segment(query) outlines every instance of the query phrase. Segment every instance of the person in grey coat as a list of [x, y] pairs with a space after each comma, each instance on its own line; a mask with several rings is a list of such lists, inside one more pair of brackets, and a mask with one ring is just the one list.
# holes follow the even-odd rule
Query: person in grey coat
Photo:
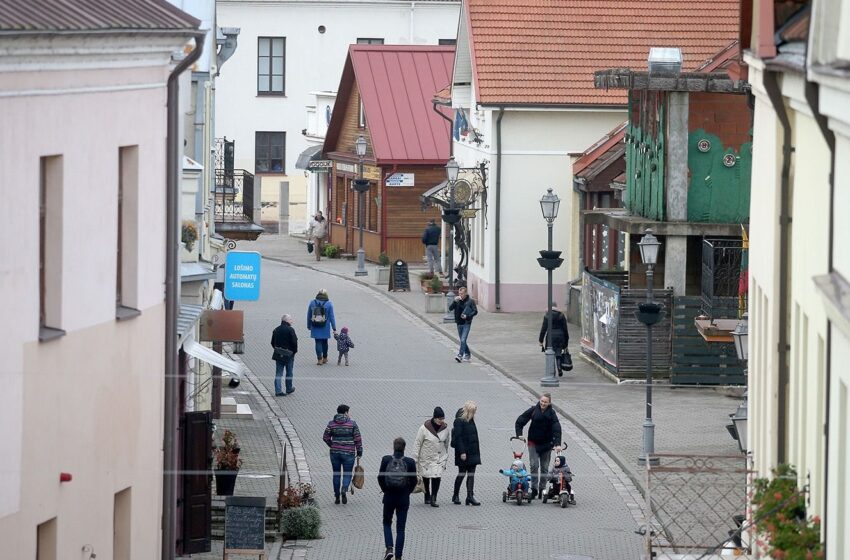
[[440, 259], [439, 244], [440, 242], [441, 230], [434, 219], [430, 219], [422, 235], [422, 242], [425, 247], [426, 256], [428, 263], [429, 273], [434, 274], [435, 272], [441, 275], [443, 274]]

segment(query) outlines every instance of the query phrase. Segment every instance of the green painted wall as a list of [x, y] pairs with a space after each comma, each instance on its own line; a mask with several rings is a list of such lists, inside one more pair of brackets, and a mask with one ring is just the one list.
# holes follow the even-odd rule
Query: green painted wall
[[[749, 209], [752, 160], [752, 143], [748, 142], [741, 145], [740, 153], [731, 147], [723, 146], [718, 136], [709, 133], [701, 128], [689, 133], [688, 163], [690, 172], [690, 179], [688, 195], [688, 220], [694, 222], [726, 223], [749, 222]], [[707, 151], [700, 151], [700, 141], [704, 150], [707, 146]], [[735, 162], [731, 166], [726, 164]]]
[[[664, 184], [665, 152], [664, 133], [659, 133], [654, 136], [645, 132], [640, 126], [631, 121], [626, 130], [626, 164], [627, 186], [624, 203], [631, 213], [657, 220], [664, 220], [665, 208]], [[661, 131], [665, 129], [663, 104], [658, 117], [657, 130]], [[630, 115], [632, 104], [630, 98]]]

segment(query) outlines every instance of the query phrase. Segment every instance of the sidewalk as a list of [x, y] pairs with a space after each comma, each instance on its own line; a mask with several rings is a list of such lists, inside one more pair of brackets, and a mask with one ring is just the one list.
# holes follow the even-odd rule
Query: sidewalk
[[[645, 413], [645, 385], [638, 383], [618, 384], [581, 357], [578, 327], [571, 324], [570, 350], [575, 368], [560, 378], [560, 387], [544, 389], [539, 382], [544, 373], [544, 357], [537, 342], [543, 313], [490, 313], [482, 309], [474, 322], [469, 341], [474, 358], [488, 363], [534, 394], [550, 391], [555, 408], [580, 428], [616, 461], [640, 487], [644, 486], [644, 470], [636, 464], [642, 449], [642, 425]], [[721, 389], [709, 387], [685, 387], [656, 384], [653, 391], [653, 419], [656, 425], [655, 446], [658, 453], [733, 455], [738, 453], [737, 445], [725, 429], [729, 413], [734, 411], [739, 401], [723, 395]], [[256, 242], [239, 242], [239, 249], [259, 252], [267, 258], [332, 274], [367, 286], [386, 295], [450, 338], [457, 340], [455, 324], [442, 322], [443, 314], [425, 314], [425, 296], [419, 289], [416, 279], [419, 263], [411, 263], [411, 292], [393, 292], [375, 284], [373, 264], [366, 264], [371, 276], [354, 278], [355, 261], [323, 258], [320, 262], [307, 253], [304, 241], [285, 235], [263, 235]], [[450, 354], [445, 357], [447, 366], [455, 364]]]

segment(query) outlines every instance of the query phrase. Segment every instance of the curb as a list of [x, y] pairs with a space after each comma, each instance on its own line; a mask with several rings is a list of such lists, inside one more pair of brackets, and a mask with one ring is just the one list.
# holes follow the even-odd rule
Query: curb
[[[598, 438], [582, 423], [578, 421], [575, 417], [556, 405], [552, 405], [555, 410], [574, 425], [587, 437], [609, 456], [614, 463], [623, 471], [641, 494], [645, 498], [645, 489], [641, 481], [642, 477], [628, 467], [625, 461]], [[311, 265], [294, 262], [278, 257], [270, 257], [265, 255], [261, 258], [268, 260], [327, 274], [359, 284], [383, 295], [384, 290], [380, 290], [373, 284], [335, 272], [321, 269]], [[508, 372], [506, 368], [484, 355], [474, 352], [475, 357], [488, 365], [539, 399], [542, 393], [523, 380]], [[423, 314], [404, 303], [390, 298], [392, 302], [398, 305], [416, 317], [428, 326], [433, 328], [453, 341], [459, 344], [459, 339], [450, 333], [445, 332], [426, 318]]]

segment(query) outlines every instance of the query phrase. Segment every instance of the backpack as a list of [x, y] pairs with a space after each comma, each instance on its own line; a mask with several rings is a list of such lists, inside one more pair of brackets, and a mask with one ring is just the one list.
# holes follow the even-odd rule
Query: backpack
[[385, 474], [385, 484], [388, 490], [399, 490], [404, 489], [407, 485], [407, 479], [408, 471], [405, 463], [402, 458], [393, 457], [387, 467]]
[[312, 310], [311, 322], [312, 326], [316, 328], [321, 328], [325, 326], [327, 319], [324, 303], [317, 303]]

